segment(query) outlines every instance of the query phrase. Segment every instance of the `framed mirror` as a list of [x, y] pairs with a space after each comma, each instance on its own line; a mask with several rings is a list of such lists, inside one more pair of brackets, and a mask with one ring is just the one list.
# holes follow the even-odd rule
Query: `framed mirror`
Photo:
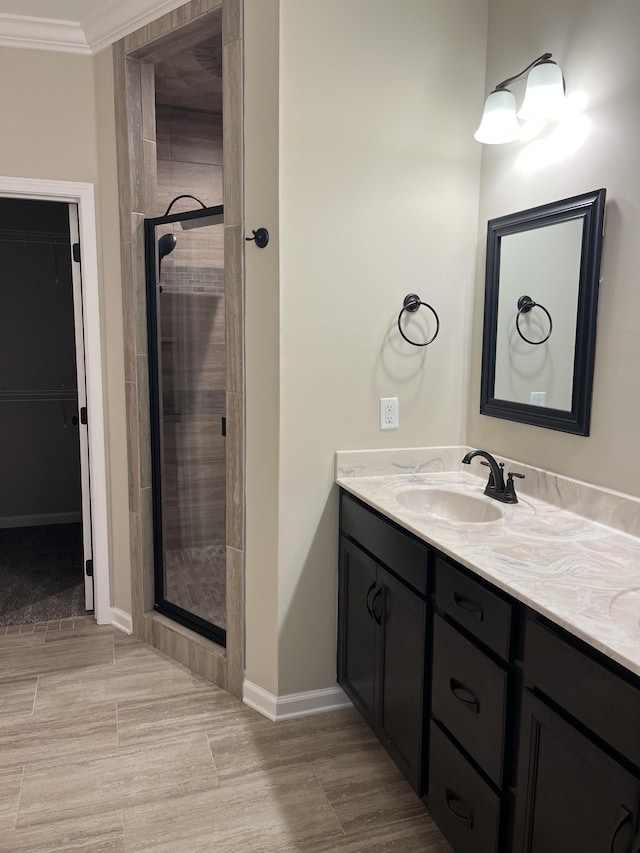
[[596, 322], [606, 189], [599, 190], [490, 220], [488, 226], [480, 413], [486, 415], [587, 436], [589, 429], [595, 350]]

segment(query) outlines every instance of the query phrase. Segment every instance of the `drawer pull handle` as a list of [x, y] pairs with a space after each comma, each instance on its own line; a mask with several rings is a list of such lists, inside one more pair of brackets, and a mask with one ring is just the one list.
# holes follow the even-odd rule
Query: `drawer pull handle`
[[476, 617], [479, 622], [483, 621], [484, 614], [482, 609], [478, 604], [471, 600], [464, 597], [458, 593], [454, 592], [453, 597], [455, 604], [461, 609], [462, 609]]
[[367, 609], [370, 616], [375, 621], [374, 613], [371, 607], [369, 599], [371, 594], [376, 587], [376, 583], [377, 582], [373, 581], [368, 588], [365, 600]]
[[376, 608], [376, 603], [380, 604], [382, 591], [382, 587], [378, 586], [374, 595], [372, 599], [371, 606], [372, 611], [374, 620], [377, 625], [381, 625], [382, 614], [381, 610]]
[[610, 853], [615, 853], [615, 844], [618, 836], [624, 825], [631, 820], [631, 814], [628, 809], [621, 805], [618, 809], [616, 826], [615, 826], [611, 837], [610, 846]]
[[480, 709], [480, 705], [478, 697], [470, 690], [455, 678], [451, 678], [449, 684], [452, 694], [470, 710], [477, 715]]
[[[464, 801], [459, 798], [452, 789], [446, 788], [445, 791], [445, 798], [446, 804], [449, 809], [456, 818], [466, 825], [469, 829], [473, 829], [473, 814]], [[454, 803], [458, 803], [463, 807], [464, 813], [454, 808]]]

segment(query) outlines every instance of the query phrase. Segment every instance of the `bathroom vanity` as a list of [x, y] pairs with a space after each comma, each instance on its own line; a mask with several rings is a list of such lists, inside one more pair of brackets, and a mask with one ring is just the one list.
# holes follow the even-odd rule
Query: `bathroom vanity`
[[[505, 508], [500, 519], [481, 524], [449, 521], [405, 508], [398, 498], [409, 490], [449, 490], [482, 501], [483, 480], [455, 470], [443, 471], [442, 453], [434, 469], [422, 461], [410, 473], [371, 476], [339, 462], [340, 526], [338, 680], [418, 794], [455, 850], [461, 853], [637, 853], [640, 849], [640, 593], [640, 541], [528, 495], [517, 506]], [[451, 454], [450, 468], [463, 456], [456, 447]], [[633, 518], [634, 503], [622, 511]]]

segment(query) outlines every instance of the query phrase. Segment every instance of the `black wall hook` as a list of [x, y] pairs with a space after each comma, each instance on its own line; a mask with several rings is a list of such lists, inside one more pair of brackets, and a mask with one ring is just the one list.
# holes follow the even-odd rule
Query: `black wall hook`
[[267, 229], [263, 227], [256, 230], [252, 230], [253, 237], [246, 237], [245, 240], [248, 241], [255, 241], [256, 246], [261, 249], [266, 247], [269, 241], [269, 233]]

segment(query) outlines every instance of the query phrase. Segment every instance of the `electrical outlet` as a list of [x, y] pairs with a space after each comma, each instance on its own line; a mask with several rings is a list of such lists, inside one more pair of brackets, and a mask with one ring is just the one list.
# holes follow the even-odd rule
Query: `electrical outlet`
[[399, 426], [399, 406], [397, 397], [379, 398], [380, 430], [397, 429]]
[[537, 406], [546, 406], [546, 391], [538, 391], [536, 392], [531, 392], [530, 397], [530, 404]]

